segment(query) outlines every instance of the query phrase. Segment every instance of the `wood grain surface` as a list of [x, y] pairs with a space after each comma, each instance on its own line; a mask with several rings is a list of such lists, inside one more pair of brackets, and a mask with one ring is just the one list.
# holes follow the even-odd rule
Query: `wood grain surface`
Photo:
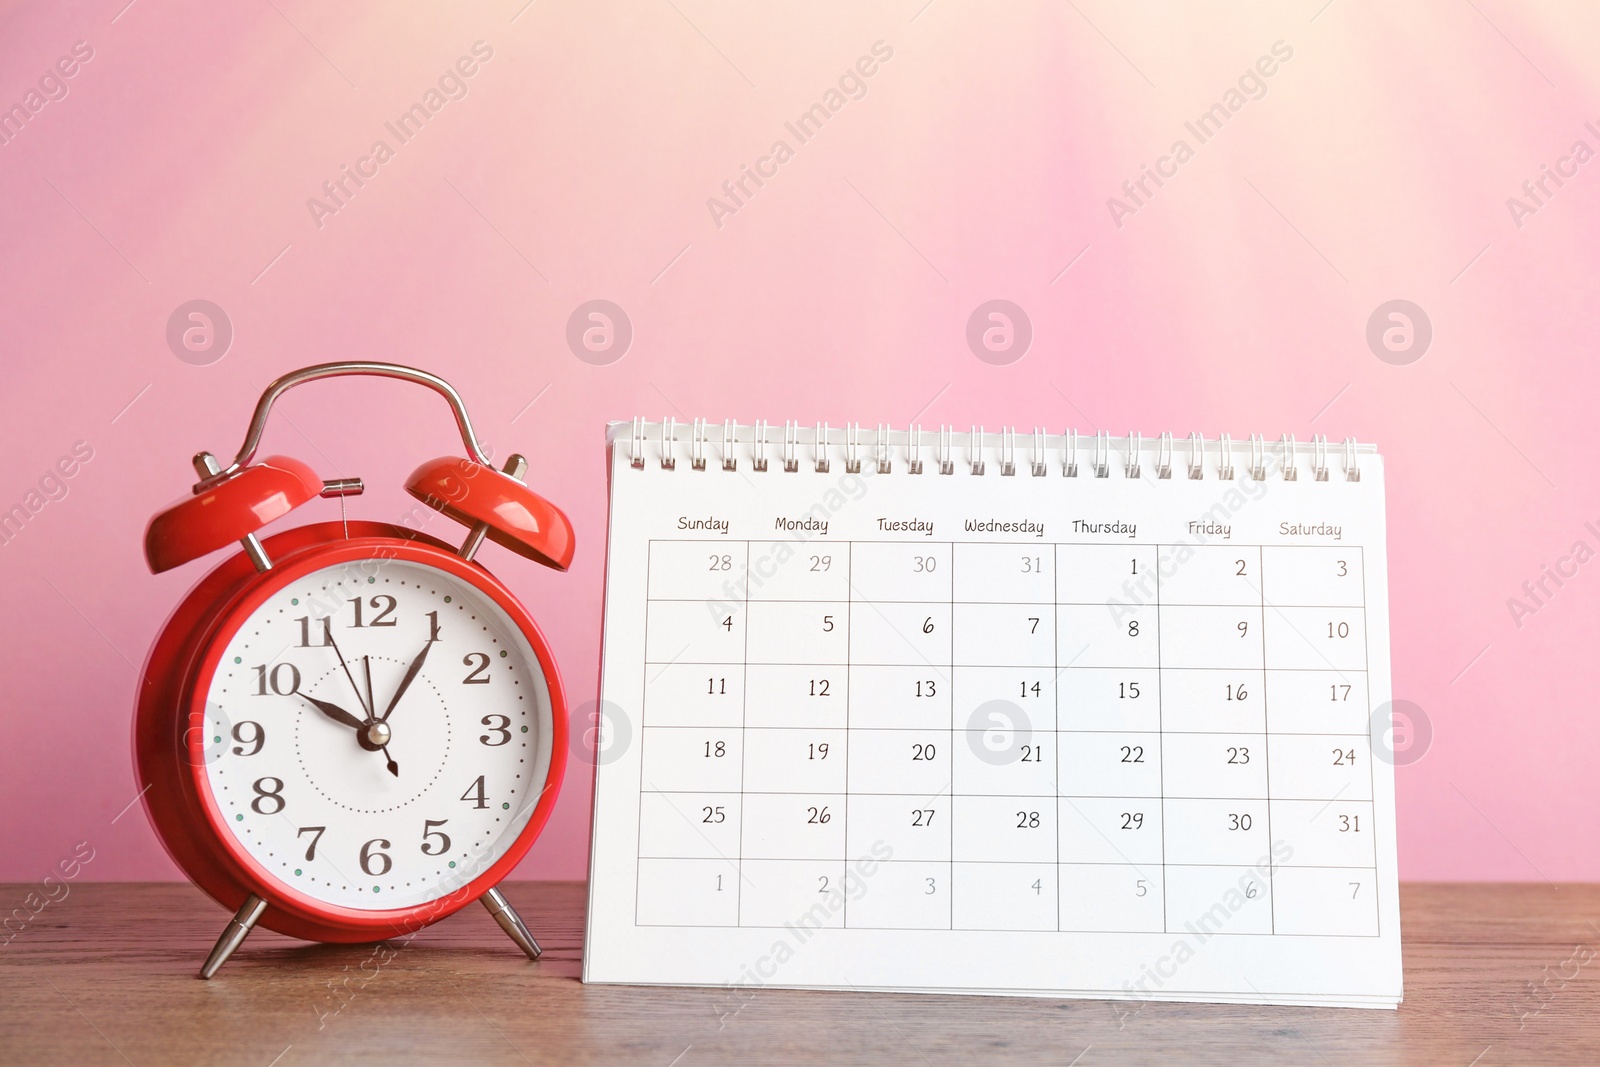
[[[312, 946], [258, 930], [212, 983], [193, 976], [228, 916], [190, 886], [170, 884], [78, 884], [0, 947], [0, 1062], [24, 1064], [233, 1064], [274, 1067], [319, 1063], [639, 1064], [680, 1067], [708, 1064], [1175, 1064], [1460, 1065], [1600, 1063], [1600, 886], [1410, 884], [1402, 887], [1406, 998], [1399, 1011], [1252, 1007], [764, 990], [739, 998], [723, 990], [585, 986], [579, 980], [585, 892], [578, 883], [511, 883], [503, 888], [547, 950], [536, 964], [519, 955], [481, 908], [471, 908], [405, 942], [374, 946]], [[0, 900], [19, 907], [35, 886], [4, 885]]]

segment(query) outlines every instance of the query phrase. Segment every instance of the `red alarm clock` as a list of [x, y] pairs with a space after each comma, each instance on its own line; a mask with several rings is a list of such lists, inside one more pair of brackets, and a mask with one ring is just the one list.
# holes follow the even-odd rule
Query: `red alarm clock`
[[[473, 559], [485, 538], [540, 563], [565, 571], [573, 557], [573, 530], [565, 514], [521, 482], [527, 461], [515, 455], [497, 471], [482, 452], [459, 394], [438, 376], [394, 364], [351, 362], [312, 366], [275, 380], [260, 397], [241, 450], [226, 469], [204, 451], [193, 460], [201, 479], [190, 494], [153, 517], [144, 537], [148, 565], [157, 574], [231, 545], [244, 546], [195, 585], [164, 626], [146, 662], [137, 709], [133, 748], [146, 811], [170, 856], [210, 897], [236, 913], [199, 973], [210, 979], [257, 923], [295, 937], [326, 942], [367, 942], [413, 932], [479, 899], [531, 959], [540, 948], [496, 887], [523, 857], [549, 817], [565, 770], [567, 707], [554, 657], [534, 620], [503, 583]], [[307, 381], [342, 375], [379, 375], [427, 385], [450, 403], [468, 455], [424, 462], [405, 483], [409, 493], [471, 529], [459, 548], [397, 525], [366, 521], [321, 522], [258, 538], [258, 530], [316, 497], [357, 495], [360, 479], [321, 480], [307, 464], [286, 456], [255, 457], [272, 405], [285, 391]]]

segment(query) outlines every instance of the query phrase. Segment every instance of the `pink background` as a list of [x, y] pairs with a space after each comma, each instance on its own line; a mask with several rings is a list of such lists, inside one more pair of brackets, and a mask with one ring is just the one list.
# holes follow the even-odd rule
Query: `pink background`
[[[80, 39], [95, 54], [0, 152], [2, 385], [0, 511], [18, 503], [78, 440], [94, 455], [1, 551], [1, 879], [36, 879], [82, 839], [97, 849], [85, 878], [177, 878], [137, 806], [127, 737], [137, 669], [167, 613], [214, 560], [152, 578], [140, 555], [144, 522], [191, 483], [187, 457], [201, 448], [232, 455], [261, 387], [288, 368], [343, 357], [420, 364], [455, 382], [496, 453], [527, 452], [533, 484], [570, 513], [580, 541], [571, 573], [550, 572], [491, 546], [480, 558], [510, 583], [544, 625], [576, 699], [595, 694], [606, 514], [602, 424], [632, 414], [1029, 427], [1359, 436], [1387, 455], [1396, 694], [1421, 706], [1435, 733], [1423, 759], [1399, 769], [1401, 874], [1410, 879], [1600, 878], [1592, 837], [1600, 562], [1585, 566], [1518, 628], [1506, 602], [1581, 539], [1600, 549], [1595, 403], [1600, 162], [1583, 167], [1518, 227], [1506, 200], [1593, 132], [1600, 12], [1587, 4], [1293, 2], [1168, 13], [1106, 2], [815, 4], [489, 2], [446, 4], [0, 1], [0, 105], [18, 101]], [[342, 380], [290, 394], [266, 445], [372, 487], [351, 513], [395, 522], [411, 507], [399, 484], [416, 462], [460, 447], [436, 398], [400, 384]], [[375, 140], [479, 39], [494, 58], [319, 229], [305, 203]], [[1294, 55], [1136, 214], [1114, 224], [1106, 200], [1157, 158], [1280, 39]], [[706, 201], [757, 159], [878, 40], [894, 50], [866, 86], [719, 228]], [[520, 873], [534, 878], [585, 874], [590, 768], [576, 762], [553, 821]], [[1031, 350], [1009, 367], [980, 363], [963, 340], [968, 314], [994, 297], [1022, 305], [1035, 329]], [[620, 303], [635, 328], [631, 349], [608, 367], [580, 362], [564, 340], [572, 309], [596, 297]], [[1435, 334], [1420, 362], [1393, 367], [1366, 346], [1367, 316], [1394, 297], [1422, 305]], [[168, 315], [196, 297], [222, 306], [236, 334], [219, 362], [190, 366], [167, 348]], [[296, 519], [336, 517], [335, 502], [315, 502]]]

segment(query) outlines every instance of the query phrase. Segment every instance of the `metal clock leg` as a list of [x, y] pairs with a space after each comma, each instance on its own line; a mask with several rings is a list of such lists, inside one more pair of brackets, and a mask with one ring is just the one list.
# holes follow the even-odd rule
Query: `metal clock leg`
[[542, 950], [521, 919], [497, 887], [489, 889], [480, 900], [504, 931], [525, 953], [531, 959], [537, 960], [542, 955]]
[[247, 898], [230, 921], [199, 972], [201, 979], [210, 979], [242, 943], [268, 906], [264, 900], [252, 894]]

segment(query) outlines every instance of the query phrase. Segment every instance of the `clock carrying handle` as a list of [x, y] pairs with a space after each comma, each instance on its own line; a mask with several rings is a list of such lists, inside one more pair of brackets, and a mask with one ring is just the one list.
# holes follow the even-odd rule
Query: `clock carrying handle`
[[197, 489], [217, 483], [236, 474], [253, 461], [260, 444], [272, 406], [282, 394], [299, 385], [323, 378], [357, 375], [388, 377], [424, 385], [443, 396], [450, 405], [469, 457], [485, 467], [491, 465], [478, 442], [462, 399], [453, 387], [443, 379], [431, 373], [402, 365], [377, 362], [347, 361], [314, 365], [287, 374], [272, 382], [263, 393], [254, 411], [243, 443], [231, 464], [206, 478]]
[[271, 383], [259, 398], [239, 453], [225, 469], [210, 452], [201, 452], [192, 460], [202, 479], [188, 496], [156, 515], [146, 530], [146, 559], [156, 574], [240, 540], [258, 571], [273, 566], [255, 532], [317, 496], [348, 496], [362, 491], [357, 478], [325, 483], [309, 466], [284, 455], [255, 460], [273, 404], [288, 389], [317, 379], [353, 375], [389, 377], [426, 386], [443, 396], [452, 408], [468, 457], [443, 456], [420, 465], [407, 481], [406, 490], [423, 503], [470, 527], [459, 554], [469, 561], [486, 538], [528, 558], [560, 570], [568, 569], [573, 555], [574, 533], [569, 518], [523, 482], [527, 459], [513, 454], [503, 470], [496, 470], [478, 442], [461, 397], [445, 379], [419, 369], [390, 363], [351, 361], [314, 365], [287, 374]]

